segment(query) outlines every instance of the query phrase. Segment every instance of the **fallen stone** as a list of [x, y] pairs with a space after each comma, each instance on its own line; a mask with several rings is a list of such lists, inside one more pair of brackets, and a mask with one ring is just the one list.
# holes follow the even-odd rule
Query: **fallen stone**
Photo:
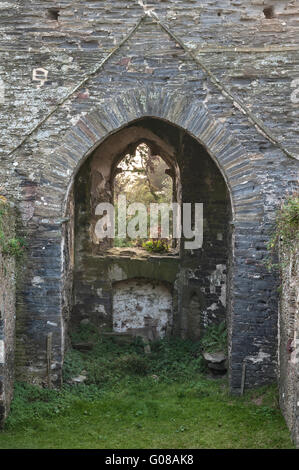
[[79, 376], [71, 378], [71, 382], [74, 383], [83, 383], [87, 378], [87, 377], [83, 375], [79, 375]]
[[226, 360], [226, 355], [222, 352], [221, 351], [219, 352], [211, 353], [207, 352], [203, 352], [204, 359], [209, 362], [216, 364], [220, 363]]
[[203, 352], [203, 356], [207, 363], [207, 367], [211, 370], [212, 374], [219, 375], [223, 375], [226, 373], [227, 369], [227, 361], [225, 353], [221, 351], [213, 353], [206, 352]]

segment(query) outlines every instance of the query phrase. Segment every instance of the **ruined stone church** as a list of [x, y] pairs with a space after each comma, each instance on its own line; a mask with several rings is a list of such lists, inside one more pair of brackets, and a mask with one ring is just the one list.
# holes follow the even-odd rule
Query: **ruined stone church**
[[[280, 200], [298, 189], [299, 67], [299, 2], [295, 0], [12, 0], [0, 2], [0, 196], [13, 213], [5, 219], [4, 229], [26, 239], [25, 253], [20, 263], [0, 252], [0, 422], [7, 416], [15, 378], [59, 387], [70, 327], [86, 319], [103, 331], [134, 329], [155, 325], [157, 333], [199, 340], [208, 325], [225, 321], [228, 329], [228, 372], [231, 393], [239, 393], [243, 382], [247, 388], [279, 381], [281, 405], [294, 438], [299, 444], [299, 385], [298, 362], [288, 344], [295, 344], [299, 334], [298, 259], [290, 271], [288, 294], [280, 301], [277, 275], [266, 268], [267, 246]], [[97, 204], [113, 199], [113, 184], [119, 162], [142, 142], [166, 162], [173, 182], [173, 200], [179, 203], [203, 202], [203, 246], [196, 250], [185, 250], [182, 243], [174, 254], [149, 256], [103, 249], [94, 235]]]

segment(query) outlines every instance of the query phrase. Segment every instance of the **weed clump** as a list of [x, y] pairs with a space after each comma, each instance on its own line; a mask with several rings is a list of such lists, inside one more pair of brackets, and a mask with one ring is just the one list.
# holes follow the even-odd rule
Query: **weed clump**
[[204, 351], [212, 353], [213, 352], [226, 351], [227, 347], [227, 332], [225, 322], [221, 322], [220, 324], [216, 325], [211, 325], [205, 329], [205, 333], [201, 341], [202, 347]]
[[86, 384], [93, 384], [100, 387], [113, 386], [121, 380], [137, 377], [156, 376], [157, 380], [167, 382], [178, 382], [182, 380], [193, 380], [195, 375], [202, 374], [205, 370], [205, 363], [201, 354], [201, 343], [177, 338], [164, 338], [151, 343], [151, 350], [150, 354], [145, 354], [142, 339], [137, 337], [129, 343], [119, 344], [111, 338], [100, 335], [96, 328], [89, 324], [80, 326], [72, 335], [72, 344], [88, 341], [93, 343], [92, 350], [83, 352], [71, 349], [66, 354], [63, 373], [64, 382], [69, 382], [72, 377], [82, 374], [87, 376]]
[[288, 258], [298, 246], [299, 240], [299, 192], [296, 192], [285, 200], [277, 211], [276, 216], [275, 227], [272, 236], [267, 245], [267, 248], [270, 254], [269, 258], [265, 261], [269, 270], [284, 267], [284, 264], [277, 263], [278, 248], [280, 247], [283, 254], [287, 261]]
[[148, 251], [151, 252], [159, 253], [168, 252], [169, 250], [169, 246], [167, 242], [159, 239], [160, 240], [149, 240], [143, 243], [142, 246], [144, 248]]
[[149, 366], [147, 361], [146, 358], [135, 353], [131, 354], [126, 354], [116, 359], [115, 364], [116, 368], [127, 371], [129, 373], [144, 376], [149, 372]]
[[17, 259], [21, 258], [24, 252], [25, 246], [26, 244], [24, 238], [12, 236], [11, 229], [14, 231], [14, 223], [12, 211], [6, 199], [2, 196], [0, 196], [0, 246], [1, 252], [5, 255], [11, 256]]

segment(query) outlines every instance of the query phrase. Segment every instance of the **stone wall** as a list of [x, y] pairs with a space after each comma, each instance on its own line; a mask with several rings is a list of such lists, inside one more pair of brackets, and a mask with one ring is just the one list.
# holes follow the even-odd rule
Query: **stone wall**
[[295, 443], [299, 448], [299, 352], [298, 348], [299, 344], [299, 244], [296, 249], [291, 253], [281, 252], [282, 276], [282, 285], [279, 320], [279, 377], [280, 399], [281, 408]]
[[[4, 253], [0, 242], [0, 427], [2, 426], [8, 413], [13, 393], [14, 369], [15, 330], [15, 261], [13, 257], [8, 254]], [[14, 217], [11, 210], [7, 207], [7, 203], [3, 204], [0, 200], [0, 237], [3, 233], [6, 239], [14, 237], [15, 226], [14, 225]]]
[[[104, 140], [135, 120], [150, 116], [172, 123], [183, 129], [205, 148], [225, 179], [232, 206], [231, 234], [232, 238], [229, 305], [230, 355], [230, 382], [232, 391], [239, 391], [243, 360], [247, 358], [246, 387], [275, 381], [277, 366], [277, 280], [264, 267], [263, 260], [278, 200], [298, 184], [298, 91], [299, 65], [298, 42], [298, 1], [268, 0], [274, 8], [273, 15], [266, 14], [264, 0], [168, 0], [59, 1], [14, 0], [1, 2], [0, 77], [0, 192], [15, 201], [21, 213], [28, 240], [28, 259], [23, 268], [23, 282], [19, 289], [18, 301], [17, 370], [27, 380], [43, 379], [46, 372], [46, 338], [52, 333], [52, 375], [58, 384], [65, 347], [65, 325], [69, 317], [72, 292], [70, 263], [64, 263], [65, 236], [72, 228], [65, 225], [66, 202], [76, 175], [86, 160]], [[223, 267], [219, 266], [213, 276], [217, 283]], [[192, 299], [192, 313], [198, 300]], [[184, 285], [184, 275], [179, 282]]]

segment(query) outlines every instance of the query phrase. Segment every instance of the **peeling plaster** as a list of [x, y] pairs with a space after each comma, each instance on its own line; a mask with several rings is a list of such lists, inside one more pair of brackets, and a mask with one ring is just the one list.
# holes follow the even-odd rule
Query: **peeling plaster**
[[172, 297], [168, 288], [161, 284], [152, 283], [148, 281], [126, 281], [115, 286], [113, 298], [113, 331], [124, 332], [131, 329], [136, 329], [148, 327], [152, 327], [156, 330], [159, 337], [165, 336], [166, 332], [172, 321]]

